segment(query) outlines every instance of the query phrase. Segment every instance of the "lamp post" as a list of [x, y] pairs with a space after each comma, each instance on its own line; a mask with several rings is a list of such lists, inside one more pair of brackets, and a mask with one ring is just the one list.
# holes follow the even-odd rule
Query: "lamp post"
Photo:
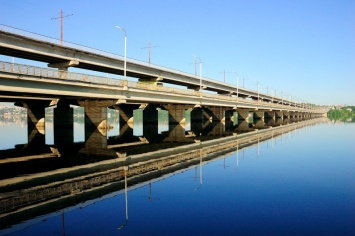
[[234, 71], [231, 72], [234, 72], [236, 75], [236, 81], [237, 85], [236, 83], [237, 87], [237, 100], [238, 102], [239, 92], [239, 84], [238, 73]]
[[256, 81], [257, 88], [258, 98], [258, 104], [260, 102], [259, 95], [259, 83], [260, 82]]
[[125, 202], [126, 212], [125, 219], [125, 223], [117, 228], [117, 229], [121, 229], [125, 227], [128, 223], [128, 201], [127, 184], [127, 178], [128, 166], [125, 166], [123, 167], [125, 179], [124, 181], [125, 187], [124, 194], [125, 192]]
[[126, 54], [127, 42], [127, 37], [126, 30], [124, 28], [117, 26], [116, 27], [116, 28], [123, 31], [124, 33], [124, 74], [123, 89], [127, 89], [127, 85], [126, 72], [127, 56]]

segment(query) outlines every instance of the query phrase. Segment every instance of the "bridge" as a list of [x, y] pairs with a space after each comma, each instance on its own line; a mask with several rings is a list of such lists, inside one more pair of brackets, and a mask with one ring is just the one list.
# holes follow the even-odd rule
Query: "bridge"
[[[126, 70], [124, 66], [125, 59], [113, 54], [72, 44], [55, 42], [51, 39], [32, 34], [28, 37], [28, 32], [12, 32], [0, 30], [0, 54], [48, 63], [49, 68], [45, 68], [4, 62], [0, 62], [0, 101], [7, 102], [13, 102], [17, 105], [27, 108], [29, 133], [44, 128], [45, 107], [57, 105], [54, 109], [54, 120], [55, 132], [60, 133], [61, 128], [73, 129], [73, 110], [69, 105], [78, 105], [85, 108], [85, 121], [88, 129], [107, 129], [107, 108], [119, 110], [121, 124], [133, 122], [135, 110], [143, 111], [143, 124], [158, 123], [158, 109], [168, 110], [169, 114], [169, 123], [174, 124], [182, 124], [186, 122], [186, 112], [190, 113], [191, 121], [202, 122], [206, 121], [217, 122], [232, 120], [265, 119], [274, 119], [313, 117], [325, 115], [326, 111], [308, 103], [300, 103], [279, 97], [243, 88], [175, 70], [128, 59]], [[88, 74], [69, 72], [70, 66], [93, 71], [121, 75], [125, 74], [136, 81], [129, 81], [125, 79], [116, 79]]]

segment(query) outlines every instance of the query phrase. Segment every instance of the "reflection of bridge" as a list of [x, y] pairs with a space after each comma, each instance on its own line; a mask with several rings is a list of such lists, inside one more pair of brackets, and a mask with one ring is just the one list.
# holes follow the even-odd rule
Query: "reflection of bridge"
[[[36, 140], [43, 143], [43, 136], [39, 134], [44, 130], [45, 107], [54, 106], [54, 135], [56, 139], [69, 140], [73, 132], [73, 110], [69, 105], [78, 105], [84, 107], [85, 113], [86, 138], [90, 138], [96, 129], [103, 130], [107, 129], [107, 108], [119, 110], [121, 126], [132, 122], [137, 116], [137, 111], [142, 111], [143, 125], [149, 124], [158, 124], [158, 109], [168, 110], [170, 124], [182, 124], [189, 121], [185, 117], [191, 117], [191, 121], [203, 122], [209, 120], [214, 122], [244, 120], [251, 118], [263, 120], [267, 118], [276, 119], [302, 118], [320, 116], [326, 112], [308, 103], [295, 101], [238, 87], [174, 70], [146, 64], [132, 60], [128, 60], [126, 72], [128, 76], [139, 81], [134, 82], [84, 74], [68, 72], [68, 67], [76, 67], [89, 70], [115, 74], [124, 74], [124, 60], [114, 55], [72, 45], [62, 45], [38, 39], [4, 31], [0, 31], [0, 54], [48, 63], [48, 66], [56, 69], [44, 68], [0, 62], [0, 101], [7, 101], [26, 108], [28, 112], [28, 128], [29, 140]], [[94, 138], [105, 140], [105, 134]], [[175, 86], [185, 87], [184, 90]]]
[[97, 198], [106, 194], [124, 189], [126, 179], [129, 188], [189, 168], [220, 158], [227, 154], [276, 137], [297, 129], [319, 122], [319, 120], [309, 120], [265, 129], [261, 129], [246, 133], [224, 137], [178, 147], [159, 150], [147, 153], [132, 155], [122, 158], [117, 158], [76, 166], [57, 169], [40, 170], [40, 172], [31, 174], [21, 177], [10, 177], [0, 180], [0, 211], [1, 229], [29, 218], [55, 211], [91, 199]]

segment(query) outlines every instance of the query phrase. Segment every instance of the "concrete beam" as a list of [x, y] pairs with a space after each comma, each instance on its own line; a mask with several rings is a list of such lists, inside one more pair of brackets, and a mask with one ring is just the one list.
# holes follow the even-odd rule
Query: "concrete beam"
[[75, 60], [68, 60], [70, 61], [66, 61], [54, 63], [50, 63], [49, 62], [48, 67], [61, 69], [62, 70], [67, 70], [68, 67], [78, 66], [79, 65], [79, 61]]

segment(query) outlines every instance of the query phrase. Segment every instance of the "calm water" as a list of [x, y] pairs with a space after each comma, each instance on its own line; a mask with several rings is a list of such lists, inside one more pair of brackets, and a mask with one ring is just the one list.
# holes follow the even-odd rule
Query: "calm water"
[[[10, 228], [0, 230], [0, 235], [182, 235], [355, 235], [355, 123], [339, 123], [333, 124], [328, 121], [296, 130], [225, 155], [210, 161], [201, 162], [187, 168], [164, 174], [150, 180], [139, 181], [135, 184], [130, 184], [126, 195], [123, 187], [94, 199], [86, 198], [81, 203], [67, 206], [15, 225]], [[18, 124], [7, 122], [0, 125], [0, 149], [14, 148], [14, 144], [27, 143], [27, 131], [26, 124]], [[76, 141], [83, 141], [83, 125], [78, 123], [75, 127]], [[52, 144], [51, 139], [46, 137], [46, 144]], [[50, 131], [46, 131], [47, 137], [51, 136]]]

